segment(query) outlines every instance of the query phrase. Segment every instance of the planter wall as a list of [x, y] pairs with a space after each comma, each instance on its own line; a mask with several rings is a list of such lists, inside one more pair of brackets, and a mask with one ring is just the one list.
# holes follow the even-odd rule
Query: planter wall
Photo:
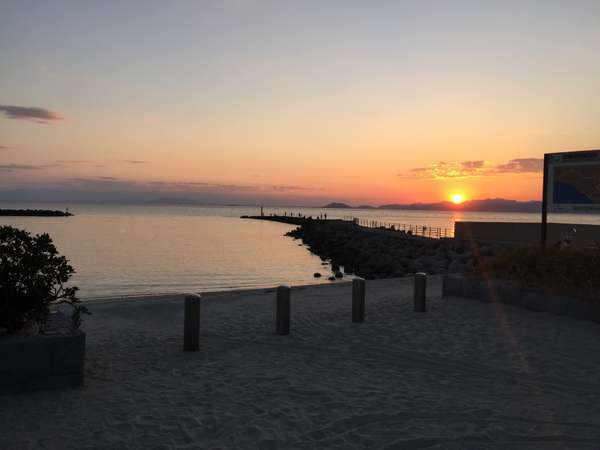
[[32, 336], [16, 336], [0, 337], [0, 394], [23, 392], [34, 390], [70, 387], [83, 385], [84, 377], [85, 333], [79, 330], [71, 330], [70, 321], [61, 313], [56, 312], [50, 315], [44, 334]]
[[[470, 222], [456, 221], [455, 226], [455, 240], [469, 242], [475, 241], [480, 242], [492, 242], [522, 245], [531, 244], [540, 244], [540, 223], [489, 222]], [[580, 224], [574, 225], [554, 223], [548, 223], [547, 238], [550, 244], [560, 241], [567, 235], [573, 235], [573, 228], [576, 227], [576, 234], [570, 246], [579, 248], [593, 246], [598, 242], [600, 235], [600, 225], [584, 225]]]
[[442, 297], [460, 297], [489, 302], [502, 303], [528, 309], [532, 311], [545, 312], [558, 315], [567, 315], [577, 319], [600, 323], [600, 304], [588, 302], [552, 293], [541, 289], [523, 288], [505, 280], [497, 279], [486, 279], [474, 276], [456, 275], [443, 275]]

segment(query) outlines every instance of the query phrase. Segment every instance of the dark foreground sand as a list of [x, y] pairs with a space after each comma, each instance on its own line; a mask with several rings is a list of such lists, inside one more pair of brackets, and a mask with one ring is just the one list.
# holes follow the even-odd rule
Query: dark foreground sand
[[430, 310], [425, 315], [412, 312], [411, 278], [367, 282], [367, 322], [353, 325], [350, 320], [350, 285], [342, 284], [295, 289], [292, 294], [292, 334], [284, 338], [271, 334], [273, 291], [235, 292], [207, 295], [203, 307], [201, 352], [182, 353], [182, 297], [92, 303], [93, 315], [83, 324], [88, 336], [85, 388], [0, 397], [0, 449], [56, 448], [101, 449], [142, 448], [281, 448], [518, 449], [600, 448], [600, 326], [563, 317], [463, 299], [440, 299], [440, 278], [430, 280]]

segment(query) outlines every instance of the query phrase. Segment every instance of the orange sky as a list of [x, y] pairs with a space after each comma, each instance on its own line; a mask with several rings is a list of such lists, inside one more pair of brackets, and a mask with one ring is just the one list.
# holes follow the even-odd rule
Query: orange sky
[[545, 152], [600, 148], [600, 35], [598, 2], [540, 6], [532, 3], [482, 5], [464, 1], [452, 5], [417, 3], [336, 3], [239, 1], [182, 3], [176, 8], [149, 1], [144, 8], [62, 3], [23, 6], [20, 2], [8, 3], [0, 15], [0, 49], [3, 55], [0, 90], [0, 200], [9, 199], [12, 191], [61, 192], [138, 192], [188, 196], [202, 200], [259, 202], [270, 201], [319, 204], [325, 201], [378, 204], [440, 201], [460, 192], [468, 198], [500, 197], [525, 200], [541, 198], [540, 160]]

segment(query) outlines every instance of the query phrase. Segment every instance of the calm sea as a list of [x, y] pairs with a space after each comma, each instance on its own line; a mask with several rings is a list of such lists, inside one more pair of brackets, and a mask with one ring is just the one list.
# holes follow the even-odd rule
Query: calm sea
[[[66, 256], [77, 271], [72, 283], [80, 287], [80, 297], [87, 298], [193, 292], [247, 288], [271, 287], [284, 283], [293, 285], [323, 282], [328, 282], [325, 277], [319, 280], [312, 277], [317, 270], [328, 276], [330, 268], [322, 266], [319, 258], [311, 254], [295, 240], [282, 236], [293, 227], [284, 224], [238, 219], [243, 214], [254, 215], [260, 213], [257, 207], [246, 207], [71, 205], [71, 211], [76, 215], [68, 218], [0, 217], [0, 224], [18, 226], [34, 233], [49, 233], [62, 254]], [[413, 211], [342, 210], [290, 207], [286, 208], [265, 208], [265, 213], [290, 213], [317, 216], [324, 213], [330, 218], [342, 218], [350, 216], [388, 222], [451, 228], [456, 220], [539, 222], [539, 214], [469, 213]], [[556, 215], [550, 220], [568, 223], [600, 223], [600, 216]], [[5, 204], [7, 208], [25, 208], [64, 209], [65, 205], [23, 205]]]

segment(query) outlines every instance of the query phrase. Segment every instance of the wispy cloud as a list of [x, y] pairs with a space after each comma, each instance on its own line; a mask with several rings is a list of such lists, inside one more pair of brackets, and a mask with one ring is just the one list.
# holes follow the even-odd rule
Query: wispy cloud
[[146, 164], [147, 162], [148, 161], [140, 160], [121, 160], [121, 162], [132, 164]]
[[541, 172], [543, 169], [543, 159], [535, 158], [523, 158], [519, 159], [514, 159], [505, 164], [498, 165], [496, 168], [497, 171], [501, 173], [526, 173]]
[[12, 148], [13, 147], [2, 145], [0, 145], [0, 150], [7, 150]]
[[317, 188], [289, 185], [263, 185], [218, 183], [201, 181], [183, 181], [179, 182], [163, 181], [137, 181], [125, 180], [109, 176], [99, 176], [97, 177], [76, 177], [65, 180], [62, 184], [64, 187], [69, 186], [73, 188], [80, 189], [103, 191], [112, 191], [117, 190], [137, 192], [157, 191], [164, 192], [195, 193], [217, 192], [230, 193], [275, 193], [299, 191], [311, 191], [322, 190], [322, 188]]
[[7, 164], [3, 165], [0, 165], [0, 172], [8, 172], [23, 171], [40, 170], [49, 167], [48, 165], [39, 165], [19, 164]]
[[167, 190], [202, 190], [209, 189], [234, 191], [243, 191], [255, 189], [255, 186], [220, 183], [204, 182], [175, 182], [151, 181], [146, 183], [144, 183], [150, 186]]
[[[290, 200], [304, 204], [322, 196], [316, 193], [324, 189], [292, 185], [246, 184], [235, 184], [200, 180], [188, 181], [161, 181], [157, 180], [143, 181], [119, 178], [115, 176], [96, 175], [92, 176], [85, 175], [56, 179], [52, 181], [36, 180], [38, 172], [31, 172], [29, 176], [24, 172], [16, 172], [12, 177], [18, 179], [11, 182], [7, 173], [3, 178], [0, 174], [0, 200], [53, 201], [114, 202], [118, 203], [145, 202], [160, 200], [187, 200], [197, 202], [215, 203], [284, 204], [289, 205]], [[34, 166], [12, 164], [4, 169], [14, 170], [18, 167], [22, 170], [36, 170]]]
[[521, 158], [509, 160], [507, 163], [497, 164], [482, 160], [454, 162], [441, 161], [425, 167], [419, 167], [411, 169], [406, 173], [399, 174], [400, 177], [407, 178], [432, 179], [450, 179], [480, 177], [495, 176], [500, 174], [517, 173], [536, 173], [541, 172], [543, 165], [543, 159], [535, 158]]
[[274, 186], [271, 186], [272, 190], [281, 192], [292, 191], [313, 191], [317, 189], [310, 187], [299, 186], [293, 185], [273, 185]]
[[7, 118], [14, 119], [34, 121], [35, 122], [45, 124], [50, 122], [63, 120], [63, 117], [58, 113], [54, 111], [37, 107], [26, 107], [10, 105], [0, 105], [0, 112], [3, 112]]
[[490, 171], [485, 161], [477, 161], [449, 162], [441, 161], [426, 167], [419, 167], [411, 169], [408, 174], [401, 174], [400, 176], [412, 178], [438, 179], [455, 178], [461, 178], [479, 176]]
[[461, 166], [465, 169], [480, 169], [484, 167], [486, 162], [483, 160], [479, 160], [477, 161], [465, 161], [461, 163]]

